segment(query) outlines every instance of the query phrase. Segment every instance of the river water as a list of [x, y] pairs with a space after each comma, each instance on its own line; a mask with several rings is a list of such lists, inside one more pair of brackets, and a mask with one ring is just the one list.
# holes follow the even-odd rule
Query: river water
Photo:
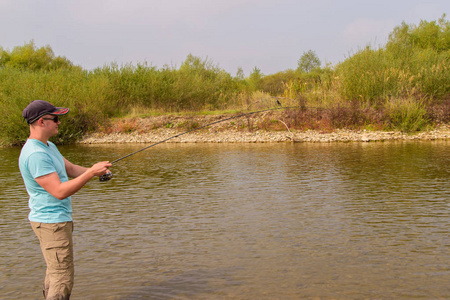
[[[120, 161], [112, 167], [115, 178], [106, 184], [93, 180], [73, 197], [76, 280], [71, 299], [418, 299], [450, 299], [450, 141], [423, 142], [410, 142], [311, 144], [162, 144]], [[2, 160], [0, 167], [0, 238], [0, 299], [40, 299], [45, 266], [37, 240], [27, 221], [27, 196], [17, 166], [20, 148], [2, 148], [0, 152]], [[91, 145], [61, 146], [60, 150], [66, 158], [77, 164], [90, 165], [100, 160], [112, 160], [141, 148], [142, 145]]]

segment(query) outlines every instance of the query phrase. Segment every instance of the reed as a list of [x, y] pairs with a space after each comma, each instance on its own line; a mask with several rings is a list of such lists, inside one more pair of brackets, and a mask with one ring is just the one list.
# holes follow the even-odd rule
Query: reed
[[[237, 81], [229, 74], [205, 60], [193, 56], [189, 56], [179, 69], [165, 67], [160, 69], [152, 66], [142, 65], [134, 66], [128, 65], [120, 67], [113, 64], [90, 72], [75, 68], [62, 68], [54, 70], [32, 70], [9, 65], [0, 66], [0, 108], [8, 116], [0, 121], [0, 144], [22, 144], [27, 136], [28, 130], [21, 117], [22, 110], [31, 100], [40, 99], [48, 101], [56, 106], [70, 107], [71, 112], [67, 115], [58, 135], [52, 139], [57, 142], [72, 142], [84, 133], [104, 127], [109, 118], [123, 116], [139, 109], [147, 112], [154, 111], [175, 112], [185, 110], [189, 111], [212, 110], [232, 107], [239, 93]], [[72, 125], [66, 127], [65, 123]]]
[[423, 130], [429, 125], [428, 114], [423, 101], [417, 100], [410, 98], [403, 99], [396, 99], [395, 101], [391, 101], [387, 103], [386, 108], [388, 120], [388, 126], [392, 129], [398, 129], [404, 132], [411, 132]]
[[[284, 125], [302, 129], [333, 130], [337, 128], [366, 128], [411, 131], [423, 130], [436, 124], [450, 122], [450, 26], [444, 15], [440, 20], [431, 22], [423, 21], [417, 25], [402, 24], [393, 30], [385, 47], [375, 49], [368, 45], [335, 66], [316, 67], [306, 71], [302, 69], [288, 70], [265, 76], [256, 66], [248, 77], [244, 76], [242, 70], [234, 77], [209, 60], [189, 55], [180, 67], [166, 66], [159, 68], [146, 63], [120, 66], [113, 64], [90, 71], [84, 70], [62, 57], [55, 57], [49, 46], [39, 48], [32, 42], [8, 51], [0, 48], [0, 108], [4, 115], [0, 122], [0, 145], [22, 144], [29, 132], [21, 117], [22, 110], [31, 101], [37, 99], [46, 100], [57, 106], [70, 107], [71, 111], [65, 118], [60, 130], [60, 134], [53, 139], [57, 142], [72, 142], [87, 132], [107, 128], [111, 118], [183, 112], [228, 111], [256, 110], [277, 106], [275, 97], [285, 106], [300, 106], [300, 110], [286, 112], [284, 123], [269, 119], [261, 123], [264, 128], [282, 129]], [[122, 130], [133, 130], [135, 123], [126, 121], [121, 125]]]

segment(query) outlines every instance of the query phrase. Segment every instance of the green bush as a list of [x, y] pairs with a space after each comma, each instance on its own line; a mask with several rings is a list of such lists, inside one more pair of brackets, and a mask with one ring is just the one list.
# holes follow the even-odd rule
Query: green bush
[[73, 68], [81, 69], [75, 66], [67, 59], [65, 57], [55, 56], [53, 50], [48, 46], [37, 48], [33, 40], [23, 46], [17, 46], [11, 51], [7, 51], [0, 47], [0, 67], [10, 67], [33, 71], [42, 70], [51, 70]]
[[437, 22], [422, 21], [418, 26], [404, 24], [395, 28], [391, 34], [385, 48], [375, 50], [368, 46], [337, 66], [336, 71], [340, 80], [339, 91], [341, 96], [346, 99], [376, 102], [380, 99], [388, 99], [394, 97], [405, 97], [411, 95], [415, 95], [420, 98], [425, 96], [435, 100], [443, 99], [450, 94], [450, 22], [446, 21], [444, 16]]
[[[0, 68], [0, 107], [7, 117], [0, 120], [0, 140], [2, 144], [15, 144], [22, 143], [28, 135], [28, 128], [22, 117], [22, 111], [32, 100], [43, 99], [57, 106], [70, 107], [70, 113], [63, 117], [59, 135], [55, 139], [71, 142], [85, 132], [96, 129], [98, 125], [106, 121], [106, 114], [114, 105], [106, 100], [104, 96], [105, 81], [90, 77], [88, 72], [77, 70], [56, 70], [51, 72], [43, 71], [30, 72], [9, 67]], [[71, 125], [66, 127], [66, 123]]]
[[[114, 64], [90, 71], [83, 70], [63, 57], [55, 56], [50, 46], [38, 48], [32, 41], [11, 51], [0, 48], [0, 108], [4, 113], [4, 118], [0, 119], [0, 144], [20, 144], [28, 137], [28, 129], [21, 116], [22, 110], [34, 99], [44, 99], [57, 106], [69, 107], [71, 111], [63, 120], [59, 135], [53, 139], [58, 142], [75, 140], [84, 133], [104, 127], [111, 117], [118, 117], [141, 111], [169, 112], [263, 108], [276, 106], [274, 97], [278, 97], [284, 106], [318, 107], [320, 114], [303, 111], [293, 119], [299, 128], [318, 128], [322, 125], [328, 129], [346, 127], [359, 128], [375, 123], [377, 129], [381, 126], [406, 131], [422, 130], [434, 122], [447, 122], [450, 93], [450, 23], [444, 16], [437, 21], [422, 21], [417, 25], [402, 24], [393, 30], [386, 45], [377, 49], [367, 46], [337, 65], [321, 68], [319, 59], [312, 50], [303, 54], [296, 70], [288, 70], [265, 76], [256, 66], [247, 78], [240, 67], [235, 78], [216, 65], [211, 60], [189, 55], [179, 68], [165, 66], [161, 68], [145, 64], [119, 66]], [[304, 113], [309, 121], [300, 121]]]
[[286, 87], [286, 83], [298, 80], [299, 78], [299, 74], [292, 70], [287, 70], [287, 71], [275, 73], [275, 74], [265, 76], [260, 79], [259, 87], [261, 91], [263, 91], [273, 96], [282, 94]]
[[400, 130], [404, 132], [410, 132], [419, 131], [425, 129], [429, 122], [428, 116], [424, 101], [417, 101], [413, 99], [409, 98], [410, 99], [397, 99], [394, 101], [390, 101], [386, 106], [388, 121], [389, 125], [391, 129]]

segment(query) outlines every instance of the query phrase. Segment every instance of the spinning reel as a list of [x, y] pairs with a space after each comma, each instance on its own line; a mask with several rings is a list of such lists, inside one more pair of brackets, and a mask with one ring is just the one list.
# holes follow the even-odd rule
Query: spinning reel
[[105, 182], [108, 181], [113, 178], [113, 176], [112, 172], [108, 171], [107, 173], [99, 177], [99, 181], [101, 182]]

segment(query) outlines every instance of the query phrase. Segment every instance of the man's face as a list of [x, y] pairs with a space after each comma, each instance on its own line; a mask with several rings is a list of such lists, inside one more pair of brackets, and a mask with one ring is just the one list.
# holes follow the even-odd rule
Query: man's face
[[45, 115], [37, 121], [42, 122], [42, 123], [51, 135], [54, 135], [58, 133], [58, 128], [60, 123], [58, 116], [52, 115]]

